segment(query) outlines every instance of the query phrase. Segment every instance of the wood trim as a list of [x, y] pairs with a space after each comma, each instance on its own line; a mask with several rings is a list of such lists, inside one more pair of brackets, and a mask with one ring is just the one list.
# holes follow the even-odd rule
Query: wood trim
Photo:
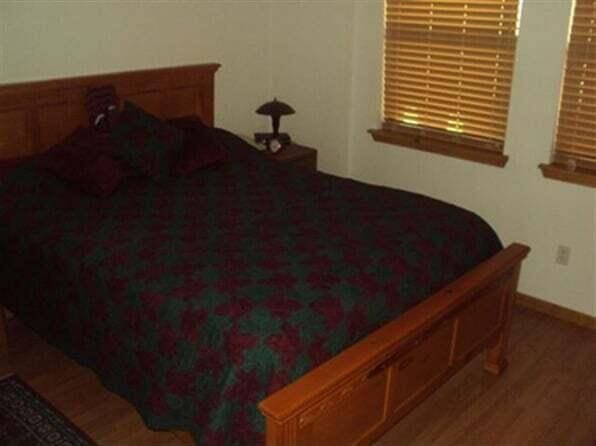
[[534, 311], [542, 313], [554, 318], [568, 322], [575, 325], [593, 330], [596, 330], [596, 317], [581, 313], [543, 300], [529, 295], [517, 292], [516, 295], [516, 304], [519, 306], [530, 309]]
[[[528, 254], [529, 248], [519, 244], [512, 244], [423, 302], [299, 379], [266, 398], [258, 405], [267, 422], [266, 446], [304, 446], [312, 444], [346, 445], [367, 444], [387, 430], [483, 349], [489, 348], [485, 366], [490, 372], [498, 374], [504, 369], [512, 305], [521, 262]], [[401, 399], [400, 405], [387, 410], [394, 374], [404, 373], [402, 369], [416, 363], [416, 355], [423, 356], [418, 362], [422, 378], [417, 378], [416, 371], [409, 377], [418, 386], [414, 394]], [[384, 407], [383, 413], [366, 425], [358, 418], [341, 418], [350, 411], [363, 411], [354, 400], [370, 406], [364, 413]], [[431, 341], [449, 345], [447, 352], [448, 363], [436, 364], [436, 372], [431, 371], [435, 366], [431, 351], [446, 351], [427, 344]], [[377, 398], [369, 398], [368, 386], [378, 393], [384, 381], [386, 391]], [[432, 336], [439, 331], [446, 335]], [[491, 321], [487, 327], [485, 321]]]
[[484, 150], [499, 153], [503, 152], [504, 141], [486, 137], [476, 136], [464, 133], [457, 133], [439, 129], [439, 128], [408, 124], [391, 120], [386, 120], [382, 125], [381, 129], [396, 133], [417, 136], [419, 137], [424, 136], [434, 140], [444, 141], [456, 143], [460, 146], [468, 147], [474, 149]]
[[577, 168], [576, 170], [572, 171], [568, 169], [563, 165], [555, 163], [549, 164], [540, 164], [539, 167], [541, 170], [544, 177], [547, 178], [584, 186], [592, 187], [596, 187], [596, 172], [592, 170], [581, 168]]
[[574, 171], [586, 171], [596, 176], [596, 158], [591, 158], [584, 155], [580, 155], [566, 152], [555, 148], [550, 164], [553, 165], [557, 165], [567, 170], [569, 170], [566, 166], [574, 166]]
[[503, 168], [508, 160], [508, 156], [494, 151], [461, 145], [456, 142], [446, 141], [426, 136], [413, 135], [384, 129], [370, 129], [368, 131], [372, 136], [375, 141], [396, 145], [401, 147], [429, 152], [480, 163]]

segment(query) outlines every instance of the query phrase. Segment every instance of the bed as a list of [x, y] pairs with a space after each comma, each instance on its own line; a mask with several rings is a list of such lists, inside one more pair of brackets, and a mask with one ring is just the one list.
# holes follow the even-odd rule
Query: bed
[[[503, 248], [493, 230], [478, 215], [427, 197], [280, 165], [266, 159], [228, 131], [216, 130], [230, 153], [230, 162], [162, 185], [132, 177], [108, 200], [86, 197], [54, 178], [26, 165], [13, 170], [0, 189], [0, 298], [2, 304], [51, 343], [96, 372], [105, 386], [132, 402], [150, 428], [189, 431], [198, 445], [369, 445], [479, 352], [486, 350], [485, 370], [496, 375], [505, 369], [511, 314], [521, 263], [530, 250], [519, 243]], [[0, 159], [41, 153], [87, 120], [82, 99], [87, 86], [113, 84], [121, 95], [164, 119], [195, 115], [213, 125], [215, 63], [0, 86]], [[1, 316], [0, 345], [7, 352], [6, 324]]]

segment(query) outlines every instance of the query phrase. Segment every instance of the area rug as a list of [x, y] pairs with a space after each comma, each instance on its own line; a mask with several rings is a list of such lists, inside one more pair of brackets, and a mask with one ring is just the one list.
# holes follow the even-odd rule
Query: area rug
[[48, 402], [25, 383], [17, 375], [11, 375], [0, 380], [0, 445], [5, 446], [97, 446], [90, 438], [76, 427]]

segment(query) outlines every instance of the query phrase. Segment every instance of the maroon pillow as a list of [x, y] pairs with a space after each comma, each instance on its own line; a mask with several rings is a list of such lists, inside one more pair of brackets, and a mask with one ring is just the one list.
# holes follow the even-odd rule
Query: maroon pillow
[[123, 178], [131, 175], [130, 169], [124, 162], [113, 159], [110, 155], [112, 145], [111, 138], [107, 135], [98, 133], [89, 128], [78, 128], [63, 141], [57, 144], [47, 151], [39, 160], [38, 167], [51, 171], [57, 176], [67, 182], [74, 184], [82, 191], [103, 197], [110, 195], [117, 187]]
[[178, 175], [185, 175], [195, 170], [210, 166], [228, 159], [228, 154], [224, 146], [218, 139], [212, 128], [203, 124], [201, 120], [196, 116], [189, 116], [168, 120], [167, 122], [174, 127], [184, 132], [183, 149], [179, 155], [173, 171]]

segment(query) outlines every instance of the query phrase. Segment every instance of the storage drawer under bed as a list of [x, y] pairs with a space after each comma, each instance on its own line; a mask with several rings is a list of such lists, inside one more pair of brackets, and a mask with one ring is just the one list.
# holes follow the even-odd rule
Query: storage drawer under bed
[[436, 380], [440, 379], [449, 368], [454, 321], [449, 320], [442, 323], [436, 328], [415, 342], [413, 347], [399, 356], [392, 365], [390, 371], [390, 388], [388, 394], [388, 403], [389, 417], [398, 412], [419, 395], [435, 384]]
[[322, 445], [327, 446], [347, 446], [367, 444], [371, 433], [384, 422], [386, 417], [384, 404], [388, 380], [388, 368], [378, 373], [362, 375], [343, 386], [320, 403], [300, 416], [298, 426], [297, 445], [302, 446]]

